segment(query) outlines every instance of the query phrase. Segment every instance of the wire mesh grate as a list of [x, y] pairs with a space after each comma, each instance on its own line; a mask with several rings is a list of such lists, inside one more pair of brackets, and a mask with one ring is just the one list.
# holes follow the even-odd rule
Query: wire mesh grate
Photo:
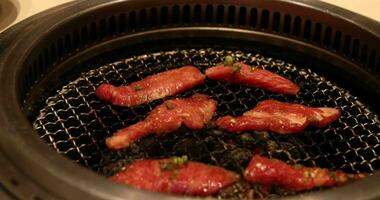
[[[137, 56], [106, 65], [82, 74], [46, 100], [46, 105], [40, 112], [33, 124], [44, 140], [58, 152], [104, 176], [110, 176], [120, 170], [124, 165], [143, 158], [161, 158], [179, 155], [188, 155], [191, 160], [217, 165], [241, 173], [250, 160], [254, 149], [264, 149], [267, 156], [277, 158], [288, 162], [334, 169], [341, 169], [347, 172], [372, 172], [380, 167], [380, 125], [376, 115], [366, 108], [357, 97], [353, 96], [346, 90], [336, 85], [308, 69], [254, 53], [208, 49], [184, 49]], [[197, 92], [209, 95], [220, 103], [215, 117], [226, 115], [239, 115], [255, 106], [258, 101], [269, 99], [299, 103], [311, 106], [321, 106], [338, 107], [343, 111], [340, 120], [325, 129], [307, 129], [303, 134], [282, 136], [271, 132], [247, 132], [239, 135], [226, 133], [210, 125], [202, 130], [192, 131], [183, 127], [173, 133], [161, 136], [149, 136], [121, 151], [113, 152], [106, 148], [104, 140], [119, 129], [144, 119], [151, 109], [165, 101], [159, 100], [132, 108], [126, 108], [109, 105], [98, 100], [94, 93], [97, 86], [104, 82], [120, 85], [130, 83], [150, 75], [189, 64], [197, 66], [202, 70], [221, 62], [226, 54], [233, 54], [241, 61], [251, 65], [261, 67], [281, 75], [297, 83], [302, 88], [297, 96], [275, 94], [260, 89], [241, 86], [224, 84], [208, 80], [202, 85], [176, 96], [187, 97]], [[263, 192], [258, 185], [242, 181], [220, 192], [218, 198], [249, 199], [292, 194], [276, 188]]]

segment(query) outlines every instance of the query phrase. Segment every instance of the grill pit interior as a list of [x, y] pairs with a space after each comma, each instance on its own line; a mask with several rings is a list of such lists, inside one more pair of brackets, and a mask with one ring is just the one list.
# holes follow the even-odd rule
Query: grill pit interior
[[[379, 23], [321, 2], [297, 1], [254, 1], [212, 0], [202, 4], [194, 0], [186, 1], [142, 0], [138, 1], [78, 0], [36, 16], [8, 31], [0, 37], [0, 79], [2, 83], [0, 101], [0, 124], [3, 128], [0, 139], [0, 160], [3, 164], [0, 175], [2, 185], [19, 199], [120, 199], [189, 198], [154, 194], [115, 184], [105, 178], [111, 176], [125, 165], [137, 159], [187, 155], [192, 160], [220, 166], [241, 174], [256, 148], [262, 149], [262, 155], [283, 160], [290, 164], [324, 167], [333, 170], [340, 169], [349, 173], [364, 172], [374, 174], [360, 181], [334, 189], [319, 190], [300, 195], [272, 187], [268, 196], [262, 193], [260, 186], [241, 181], [219, 192], [215, 197], [225, 199], [249, 199], [266, 197], [315, 198], [336, 198], [368, 199], [379, 195], [377, 170], [380, 166], [380, 123], [377, 116], [380, 110], [377, 100], [380, 96], [379, 70], [380, 66], [380, 40]], [[302, 88], [297, 96], [279, 95], [264, 90], [220, 83], [206, 79], [206, 83], [176, 96], [188, 97], [197, 92], [209, 95], [220, 103], [215, 118], [226, 114], [239, 115], [253, 107], [261, 100], [273, 99], [313, 106], [339, 107], [342, 111], [342, 117], [327, 128], [321, 129], [309, 128], [302, 134], [281, 136], [271, 132], [249, 132], [238, 135], [225, 132], [211, 125], [199, 131], [193, 131], [183, 128], [164, 136], [150, 136], [121, 151], [112, 152], [105, 147], [104, 139], [120, 129], [145, 118], [148, 112], [165, 100], [158, 100], [133, 108], [122, 108], [101, 102], [94, 94], [95, 88], [104, 81], [116, 85], [127, 84], [153, 74], [189, 64], [197, 66], [203, 71], [208, 67], [219, 63], [229, 54], [236, 55], [239, 61], [274, 72], [297, 83]]]
[[[307, 68], [303, 68], [283, 61], [251, 52], [217, 50], [209, 48], [207, 49], [189, 49], [161, 52], [135, 56], [102, 66], [81, 74], [80, 77], [66, 85], [55, 94], [46, 100], [46, 105], [34, 122], [34, 127], [40, 134], [42, 138], [58, 152], [107, 177], [116, 173], [127, 164], [139, 159], [150, 159], [186, 155], [192, 160], [223, 167], [242, 174], [250, 159], [254, 149], [261, 148], [267, 156], [283, 160], [291, 164], [300, 164], [328, 168], [334, 170], [340, 169], [352, 173], [366, 172], [371, 173], [380, 166], [380, 148], [369, 148], [375, 141], [379, 141], [380, 127], [377, 116], [362, 104], [359, 98], [351, 95], [349, 91], [340, 87]], [[239, 135], [222, 131], [211, 125], [199, 131], [192, 131], [185, 128], [163, 136], [152, 136], [142, 139], [132, 146], [121, 151], [115, 152], [108, 150], [105, 144], [105, 138], [110, 136], [118, 130], [144, 119], [150, 111], [165, 100], [157, 100], [151, 103], [131, 108], [113, 106], [103, 102], [95, 96], [95, 89], [104, 82], [116, 85], [126, 85], [150, 75], [191, 64], [197, 66], [202, 70], [222, 62], [225, 55], [235, 55], [239, 61], [264, 68], [296, 82], [302, 89], [297, 96], [277, 94], [260, 89], [227, 84], [209, 80], [202, 85], [176, 96], [179, 97], [188, 97], [195, 93], [206, 94], [219, 102], [216, 117], [232, 114], [239, 115], [253, 107], [261, 100], [272, 99], [303, 104], [315, 107], [339, 107], [342, 111], [342, 117], [328, 128], [318, 129], [312, 128], [300, 134], [283, 136], [270, 132], [249, 131]], [[233, 195], [224, 191], [220, 192], [219, 198], [253, 199], [264, 196], [257, 185], [239, 182], [235, 187]], [[284, 191], [272, 189], [273, 195], [285, 195]]]

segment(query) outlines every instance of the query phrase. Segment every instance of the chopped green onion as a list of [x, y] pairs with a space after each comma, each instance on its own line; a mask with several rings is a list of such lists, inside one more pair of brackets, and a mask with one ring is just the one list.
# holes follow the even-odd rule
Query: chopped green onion
[[168, 164], [169, 163], [160, 163], [160, 168], [162, 169], [166, 169]]
[[234, 75], [240, 72], [241, 68], [242, 68], [242, 64], [238, 64], [240, 65], [237, 65], [235, 69], [232, 73]]
[[223, 64], [226, 66], [233, 66], [236, 60], [235, 58], [230, 55], [226, 56], [225, 56]]
[[185, 155], [184, 155], [180, 157], [174, 157], [173, 160], [174, 164], [176, 164], [180, 166], [184, 164], [188, 161], [188, 157]]
[[354, 179], [356, 177], [352, 174], [348, 174], [347, 177], [350, 179]]
[[179, 168], [179, 166], [171, 162], [167, 162], [165, 163], [160, 163], [160, 168], [164, 170], [172, 171], [175, 170]]
[[334, 181], [336, 178], [336, 173], [334, 172], [329, 172], [329, 176], [332, 178], [333, 178]]
[[310, 178], [311, 177], [311, 173], [307, 171], [304, 172], [304, 177], [306, 178]]
[[301, 169], [303, 167], [301, 166], [303, 165], [298, 164], [294, 165], [294, 168], [297, 169]]
[[138, 91], [142, 90], [142, 87], [140, 85], [136, 85], [135, 88], [136, 91]]
[[184, 155], [181, 157], [185, 164], [188, 160], [188, 156], [186, 155]]
[[166, 106], [167, 110], [173, 110], [175, 107], [173, 105], [167, 104]]
[[174, 171], [180, 168], [180, 167], [188, 162], [188, 157], [185, 155], [184, 155], [180, 157], [173, 157], [169, 162], [161, 163], [160, 164], [160, 168], [164, 170]]

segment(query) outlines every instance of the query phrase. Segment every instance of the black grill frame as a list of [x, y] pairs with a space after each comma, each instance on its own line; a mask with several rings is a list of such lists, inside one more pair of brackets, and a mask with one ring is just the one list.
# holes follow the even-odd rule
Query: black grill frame
[[[344, 66], [343, 69], [337, 68], [330, 70], [343, 70], [348, 82], [353, 81], [352, 77], [360, 77], [364, 80], [356, 85], [356, 89], [368, 94], [368, 100], [379, 95], [379, 84], [376, 76], [379, 63], [378, 55], [372, 56], [370, 44], [378, 49], [379, 39], [379, 23], [321, 2], [300, 1], [295, 3], [291, 1], [273, 1], [268, 4], [261, 1], [242, 1], [241, 3], [250, 5], [254, 3], [260, 7], [276, 8], [285, 12], [296, 12], [300, 16], [307, 16], [311, 18], [312, 27], [322, 26], [329, 22], [334, 23], [329, 27], [336, 27], [341, 28], [341, 35], [351, 34], [346, 41], [347, 45], [342, 45], [336, 50], [323, 46], [319, 41], [325, 37], [312, 36], [314, 41], [293, 36], [283, 32], [279, 33], [266, 29], [266, 20], [260, 20], [260, 26], [250, 29], [229, 24], [228, 15], [223, 15], [222, 23], [215, 22], [205, 27], [195, 28], [191, 17], [189, 22], [185, 20], [173, 27], [161, 27], [156, 31], [139, 27], [121, 35], [105, 35], [96, 39], [94, 43], [85, 43], [80, 48], [74, 49], [71, 42], [76, 40], [75, 26], [92, 19], [102, 21], [103, 14], [122, 8], [137, 9], [147, 5], [161, 5], [166, 4], [195, 5], [194, 1], [137, 1], [117, 1], [95, 0], [90, 2], [86, 1], [80, 1], [67, 4], [36, 16], [7, 31], [2, 35], [0, 65], [2, 89], [0, 124], [4, 127], [0, 142], [6, 166], [16, 165], [18, 167], [5, 167], [1, 171], [2, 183], [21, 198], [48, 199], [58, 198], [81, 199], [105, 199], [123, 197], [137, 199], [157, 198], [157, 194], [144, 193], [131, 191], [126, 194], [124, 187], [109, 183], [98, 177], [60, 157], [39, 141], [27, 120], [21, 106], [27, 91], [37, 79], [39, 84], [54, 83], [38, 78], [43, 74], [47, 77], [46, 70], [53, 71], [72, 70], [68, 66], [81, 56], [88, 57], [94, 56], [111, 49], [100, 49], [101, 45], [107, 46], [122, 41], [122, 45], [129, 45], [127, 39], [144, 39], [166, 33], [173, 37], [182, 37], [196, 34], [203, 35], [213, 35], [220, 29], [225, 33], [224, 37], [247, 38], [254, 36], [251, 40], [257, 40], [305, 52], [323, 60], [327, 60], [338, 66]], [[343, 198], [348, 196], [352, 199], [378, 196], [376, 173], [374, 176], [350, 185], [331, 191], [318, 192], [311, 195], [315, 197], [322, 197], [327, 194], [331, 198]], [[48, 41], [58, 41], [57, 46], [63, 45], [65, 50], [55, 59], [49, 60], [48, 54], [44, 54]], [[355, 48], [364, 49], [364, 45], [359, 48], [359, 44], [367, 44], [367, 59], [358, 59], [365, 61], [362, 65], [355, 60], [355, 55], [363, 55]], [[74, 31], [72, 36], [65, 37], [66, 44], [56, 36], [66, 32], [64, 30]], [[209, 1], [213, 6], [226, 5], [233, 5], [233, 1]], [[320, 28], [316, 28], [310, 35], [318, 35]], [[359, 43], [354, 41], [360, 36], [365, 40]], [[261, 15], [261, 8], [257, 9], [258, 19]], [[75, 168], [75, 177], [71, 175]], [[336, 78], [344, 80], [345, 76]], [[354, 189], [357, 185], [361, 190]], [[145, 38], [140, 33], [146, 33]], [[166, 197], [170, 199], [175, 197]]]

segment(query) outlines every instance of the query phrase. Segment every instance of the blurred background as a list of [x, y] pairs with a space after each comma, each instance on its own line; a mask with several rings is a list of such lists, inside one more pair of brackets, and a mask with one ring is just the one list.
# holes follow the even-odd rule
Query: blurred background
[[[0, 32], [4, 30], [8, 27], [30, 16], [42, 11], [50, 8], [57, 5], [72, 1], [73, 0], [0, 0]], [[324, 1], [336, 5], [379, 21], [380, 21], [380, 0], [322, 0]]]

